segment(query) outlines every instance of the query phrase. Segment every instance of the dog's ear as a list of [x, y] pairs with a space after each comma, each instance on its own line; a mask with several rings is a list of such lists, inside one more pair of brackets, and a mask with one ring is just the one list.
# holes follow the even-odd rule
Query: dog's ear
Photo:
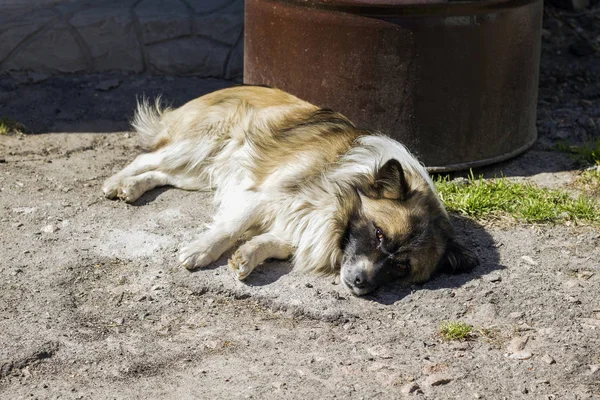
[[458, 242], [453, 238], [448, 241], [445, 252], [438, 265], [438, 271], [444, 273], [456, 274], [460, 273], [469, 272], [479, 264], [478, 258], [475, 253], [468, 249], [462, 244]]
[[400, 163], [395, 159], [390, 159], [375, 173], [375, 180], [373, 184], [369, 186], [365, 192], [366, 195], [372, 198], [383, 198], [397, 200], [406, 200], [410, 188], [407, 182], [404, 171]]

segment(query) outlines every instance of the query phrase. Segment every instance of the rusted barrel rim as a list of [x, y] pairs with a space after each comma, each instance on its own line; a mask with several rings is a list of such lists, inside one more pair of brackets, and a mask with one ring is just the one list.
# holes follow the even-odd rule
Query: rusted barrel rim
[[439, 15], [455, 16], [481, 14], [499, 11], [509, 8], [516, 8], [541, 1], [542, 0], [474, 0], [470, 1], [426, 0], [404, 0], [393, 3], [389, 0], [290, 0], [271, 0], [280, 3], [286, 3], [304, 8], [308, 7], [331, 11], [336, 11], [360, 15], [367, 17], [396, 17], [412, 15], [416, 16], [421, 15]]
[[458, 171], [487, 166], [509, 160], [523, 153], [535, 144], [538, 138], [537, 129], [535, 129], [534, 136], [525, 144], [507, 153], [501, 154], [497, 156], [489, 158], [461, 163], [459, 163], [443, 166], [424, 166], [429, 173], [442, 173]]

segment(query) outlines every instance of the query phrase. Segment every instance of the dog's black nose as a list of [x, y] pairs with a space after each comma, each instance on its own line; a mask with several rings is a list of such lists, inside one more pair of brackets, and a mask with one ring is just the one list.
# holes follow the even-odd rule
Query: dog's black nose
[[365, 287], [367, 286], [366, 283], [367, 281], [365, 275], [362, 273], [360, 273], [356, 275], [354, 281], [354, 285], [355, 287], [360, 289]]

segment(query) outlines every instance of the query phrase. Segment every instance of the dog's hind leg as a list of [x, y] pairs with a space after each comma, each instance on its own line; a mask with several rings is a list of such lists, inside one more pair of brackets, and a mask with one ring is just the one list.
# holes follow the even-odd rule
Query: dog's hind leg
[[233, 254], [228, 263], [238, 279], [243, 280], [253, 271], [255, 267], [269, 258], [281, 259], [285, 259], [291, 256], [294, 250], [293, 246], [287, 242], [270, 233], [266, 233], [255, 237], [245, 243]]
[[[147, 191], [159, 186], [169, 185], [186, 190], [200, 190], [209, 188], [201, 174], [188, 169], [184, 166], [190, 161], [190, 157], [199, 153], [189, 154], [182, 150], [185, 146], [176, 145], [166, 147], [158, 151], [142, 154], [122, 170], [109, 178], [104, 182], [102, 190], [107, 198], [119, 198], [130, 203], [136, 200]], [[205, 155], [200, 152], [200, 156]]]
[[[120, 192], [123, 187], [124, 180], [128, 179], [147, 172], [157, 170], [164, 158], [163, 154], [159, 152], [140, 154], [136, 159], [119, 172], [107, 179], [104, 183], [102, 189], [104, 193], [105, 197], [112, 199], [118, 197], [122, 197]], [[143, 193], [143, 192], [136, 197], [131, 196], [131, 200], [125, 200], [128, 201], [133, 201]]]
[[127, 177], [122, 180], [118, 190], [117, 197], [129, 203], [131, 203], [138, 199], [141, 195], [150, 190], [160, 186], [166, 186], [168, 185], [182, 189], [191, 190], [196, 190], [201, 189], [204, 185], [199, 180], [194, 177], [177, 174], [171, 174], [160, 171], [149, 171], [138, 175]]

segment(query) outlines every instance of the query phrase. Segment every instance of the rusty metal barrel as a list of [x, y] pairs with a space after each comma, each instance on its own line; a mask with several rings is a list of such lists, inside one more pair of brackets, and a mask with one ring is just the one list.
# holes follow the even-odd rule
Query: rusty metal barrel
[[536, 114], [543, 0], [489, 0], [467, 1], [425, 0], [246, 0], [245, 17], [244, 82], [248, 84], [265, 84], [285, 90], [316, 105], [340, 111], [361, 127], [380, 131], [402, 142], [421, 159], [431, 172], [451, 171], [490, 164], [508, 159], [526, 150], [537, 139]]

